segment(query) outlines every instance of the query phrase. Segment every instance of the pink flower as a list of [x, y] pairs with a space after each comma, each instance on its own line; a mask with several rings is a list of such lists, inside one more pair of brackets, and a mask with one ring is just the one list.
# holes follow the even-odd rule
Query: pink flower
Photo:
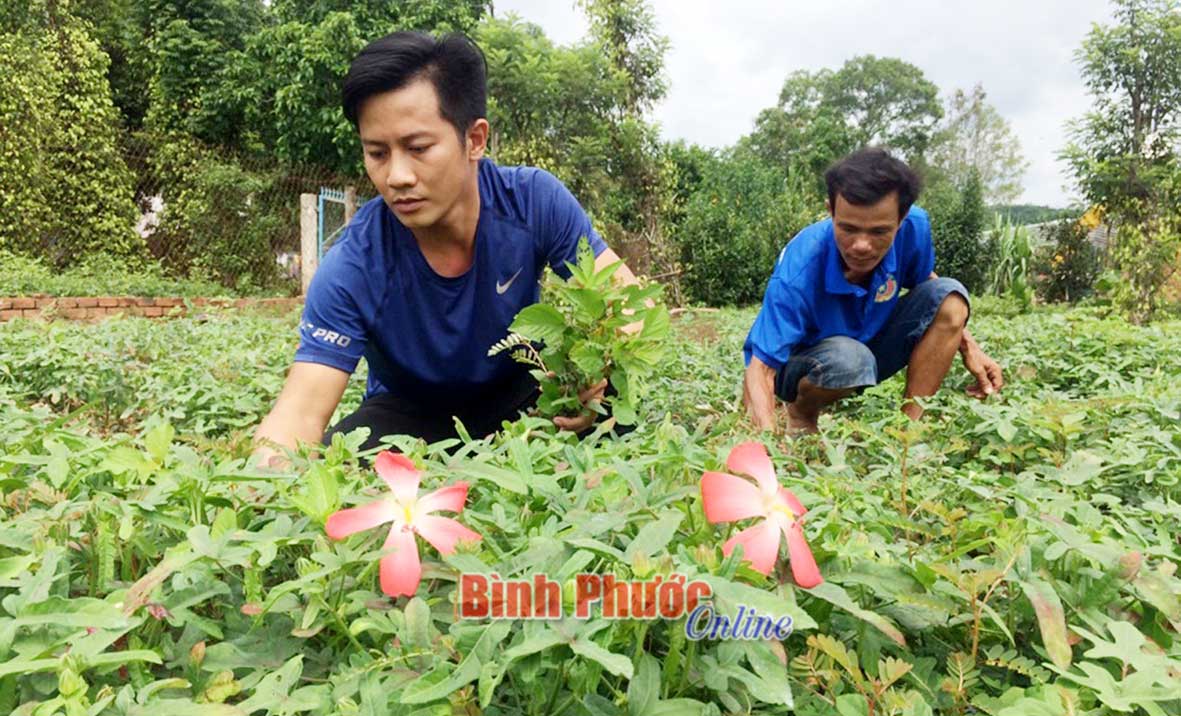
[[419, 499], [417, 495], [421, 474], [406, 456], [385, 450], [376, 457], [375, 465], [377, 472], [390, 488], [392, 495], [359, 507], [343, 509], [332, 514], [327, 520], [326, 531], [330, 538], [339, 540], [355, 533], [389, 522], [393, 522], [384, 545], [384, 550], [394, 550], [381, 558], [379, 572], [382, 591], [391, 598], [401, 595], [412, 596], [416, 593], [422, 574], [415, 534], [419, 534], [442, 554], [451, 554], [460, 540], [477, 541], [482, 537], [451, 518], [431, 515], [438, 510], [462, 512], [469, 484], [461, 482], [435, 490]]
[[733, 448], [727, 459], [727, 469], [756, 478], [757, 487], [748, 480], [725, 473], [704, 472], [701, 483], [702, 501], [707, 520], [712, 523], [731, 522], [753, 517], [765, 518], [730, 538], [723, 546], [724, 555], [730, 555], [736, 545], [742, 544], [745, 556], [755, 570], [765, 575], [770, 573], [779, 555], [780, 531], [786, 538], [793, 579], [803, 588], [813, 588], [823, 581], [798, 519], [807, 511], [791, 491], [779, 485], [772, 463], [764, 446], [756, 442], [745, 442]]

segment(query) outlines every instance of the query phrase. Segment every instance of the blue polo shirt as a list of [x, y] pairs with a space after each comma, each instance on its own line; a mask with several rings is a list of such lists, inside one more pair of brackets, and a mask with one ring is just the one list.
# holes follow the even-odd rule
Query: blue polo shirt
[[848, 336], [864, 343], [874, 337], [885, 325], [896, 305], [902, 288], [909, 289], [926, 280], [934, 269], [935, 259], [928, 214], [913, 206], [901, 223], [891, 247], [873, 272], [868, 289], [848, 282], [845, 278], [831, 218], [806, 227], [782, 249], [766, 290], [762, 307], [744, 343], [744, 358], [747, 365], [754, 354], [765, 364], [777, 370], [785, 364], [794, 351], [833, 336]]
[[308, 289], [295, 360], [326, 365], [351, 373], [363, 356], [370, 366], [365, 398], [388, 392], [436, 405], [479, 394], [519, 374], [524, 368], [505, 353], [489, 358], [488, 349], [507, 335], [510, 323], [521, 309], [537, 301], [545, 264], [568, 279], [566, 262], [575, 263], [579, 238], [586, 236], [596, 256], [607, 248], [576, 199], [551, 173], [528, 167], [500, 167], [485, 158], [479, 162], [478, 183], [481, 202], [472, 267], [460, 277], [442, 277], [430, 267], [412, 234], [378, 196], [361, 207], [339, 239], [324, 256]]

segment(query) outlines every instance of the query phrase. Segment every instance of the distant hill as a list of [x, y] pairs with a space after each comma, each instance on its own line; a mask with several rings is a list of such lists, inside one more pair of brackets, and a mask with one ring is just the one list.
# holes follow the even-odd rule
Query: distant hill
[[1019, 225], [1035, 224], [1065, 218], [1077, 218], [1084, 212], [1080, 208], [1055, 208], [1047, 206], [1019, 204], [1017, 205], [998, 205], [989, 207], [990, 214], [1009, 217], [1012, 222]]

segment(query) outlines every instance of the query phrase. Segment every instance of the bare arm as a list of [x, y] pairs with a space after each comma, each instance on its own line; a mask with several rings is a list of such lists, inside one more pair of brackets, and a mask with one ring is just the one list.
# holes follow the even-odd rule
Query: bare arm
[[748, 414], [757, 427], [762, 430], [776, 430], [774, 385], [776, 370], [764, 363], [756, 356], [752, 356], [744, 376], [744, 401]]
[[[968, 388], [967, 392], [975, 397], [982, 398], [1000, 391], [1004, 383], [1002, 370], [999, 364], [987, 355], [983, 351], [965, 326], [962, 331], [959, 349], [964, 366], [977, 380], [977, 384]], [[939, 278], [933, 270], [928, 279]]]
[[282, 448], [294, 450], [300, 442], [318, 443], [322, 438], [325, 429], [342, 396], [349, 379], [349, 373], [324, 365], [297, 361], [289, 372], [283, 388], [273, 408], [258, 426], [253, 439], [256, 447], [252, 456], [260, 466], [280, 466], [283, 461]]

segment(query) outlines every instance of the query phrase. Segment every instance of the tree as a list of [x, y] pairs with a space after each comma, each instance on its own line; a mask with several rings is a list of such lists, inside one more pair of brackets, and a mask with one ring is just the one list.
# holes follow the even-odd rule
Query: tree
[[851, 151], [864, 146], [877, 145], [892, 149], [912, 161], [924, 156], [935, 127], [942, 115], [937, 87], [927, 79], [920, 69], [899, 59], [867, 55], [851, 58], [839, 70], [797, 71], [785, 80], [777, 105], [759, 113], [754, 131], [742, 143], [768, 164], [795, 168], [818, 176], [828, 164]]
[[1111, 207], [1150, 196], [1154, 179], [1169, 174], [1168, 165], [1176, 159], [1178, 133], [1181, 122], [1181, 4], [1173, 0], [1116, 0], [1116, 26], [1095, 25], [1076, 54], [1086, 86], [1093, 98], [1093, 110], [1070, 124], [1071, 142], [1062, 152], [1080, 189], [1090, 202]]
[[120, 154], [118, 117], [107, 80], [107, 57], [87, 32], [87, 26], [71, 14], [69, 2], [34, 0], [18, 20], [4, 13], [0, 45], [0, 69], [8, 79], [0, 88], [0, 108], [5, 121], [0, 132], [0, 237], [0, 247], [45, 257], [49, 263], [62, 267], [88, 254], [101, 252], [114, 255], [133, 256], [143, 254], [144, 244], [133, 229], [135, 217], [132, 177]]
[[967, 181], [970, 173], [975, 172], [983, 187], [985, 201], [990, 204], [1014, 202], [1022, 193], [1021, 177], [1028, 165], [1022, 154], [1019, 140], [1013, 133], [1008, 123], [986, 99], [986, 93], [981, 85], [977, 84], [970, 93], [957, 89], [946, 101], [945, 119], [933, 138], [927, 164], [954, 185], [962, 185]]
[[1080, 190], [1092, 205], [1103, 207], [1109, 224], [1115, 227], [1109, 258], [1125, 279], [1116, 287], [1116, 298], [1135, 321], [1150, 319], [1162, 296], [1159, 289], [1174, 271], [1177, 254], [1181, 247], [1181, 207], [1176, 206], [1179, 170], [1178, 141], [1181, 136], [1181, 4], [1174, 0], [1116, 0], [1115, 26], [1095, 25], [1076, 54], [1086, 85], [1093, 99], [1093, 110], [1070, 124], [1071, 141], [1062, 153]]
[[589, 20], [592, 39], [605, 49], [610, 62], [623, 81], [625, 96], [620, 108], [626, 115], [637, 116], [650, 109], [667, 91], [667, 83], [663, 76], [664, 57], [669, 45], [668, 38], [658, 34], [653, 13], [643, 0], [579, 0], [579, 4], [585, 11]]

